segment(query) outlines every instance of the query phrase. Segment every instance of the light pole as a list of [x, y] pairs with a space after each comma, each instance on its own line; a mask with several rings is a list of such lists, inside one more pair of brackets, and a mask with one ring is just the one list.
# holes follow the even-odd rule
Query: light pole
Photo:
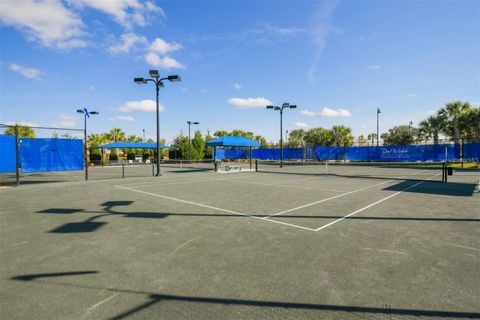
[[143, 135], [143, 142], [145, 142], [145, 129], [142, 129]]
[[181, 81], [181, 77], [177, 75], [171, 75], [161, 79], [158, 70], [149, 70], [149, 74], [151, 78], [134, 78], [134, 82], [138, 84], [145, 84], [150, 81], [154, 83], [156, 87], [156, 147], [157, 154], [156, 161], [156, 165], [157, 169], [156, 176], [160, 176], [160, 136], [159, 105], [159, 89], [164, 86], [162, 80], [169, 80], [170, 82], [174, 82]]
[[91, 114], [92, 115], [97, 115], [100, 113], [96, 111], [88, 111], [86, 107], [82, 109], [77, 109], [77, 113], [85, 114], [84, 115], [84, 159], [85, 177], [85, 181], [89, 180], [88, 179], [88, 155], [87, 151], [88, 146], [87, 141], [87, 118], [89, 118]]
[[197, 122], [187, 121], [188, 127], [189, 142], [191, 142], [191, 138], [190, 133], [191, 133], [190, 128], [192, 124], [195, 125], [199, 125], [199, 122]]
[[281, 107], [269, 105], [270, 106], [266, 106], [267, 109], [271, 109], [280, 111], [280, 167], [283, 167], [283, 110], [288, 108], [293, 109], [297, 108], [297, 106], [295, 105], [291, 105], [288, 103], [283, 103]]
[[377, 148], [379, 145], [379, 115], [381, 112], [379, 108], [377, 108]]

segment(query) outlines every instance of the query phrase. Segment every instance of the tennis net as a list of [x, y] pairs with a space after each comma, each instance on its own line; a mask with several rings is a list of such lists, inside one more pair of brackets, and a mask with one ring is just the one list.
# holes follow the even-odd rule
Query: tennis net
[[393, 179], [394, 180], [418, 180], [443, 181], [445, 170], [445, 165], [441, 162], [349, 162], [328, 162], [306, 161], [283, 161], [283, 167], [280, 167], [280, 161], [256, 160], [256, 171], [282, 174], [313, 175], [352, 178]]
[[162, 167], [174, 169], [179, 170], [187, 169], [208, 170], [214, 170], [214, 164], [213, 160], [208, 159], [204, 160], [190, 160], [170, 159], [165, 159], [160, 161], [160, 166]]

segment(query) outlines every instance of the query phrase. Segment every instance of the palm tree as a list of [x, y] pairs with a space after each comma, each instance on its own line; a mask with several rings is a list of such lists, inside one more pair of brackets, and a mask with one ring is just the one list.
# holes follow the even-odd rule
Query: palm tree
[[367, 139], [372, 142], [372, 146], [374, 145], [374, 141], [377, 137], [377, 134], [375, 133], [370, 133], [369, 135], [368, 133]]
[[109, 131], [109, 132], [105, 134], [108, 140], [115, 142], [118, 142], [125, 141], [125, 133], [119, 128], [114, 128]]
[[464, 129], [464, 133], [463, 137], [469, 142], [480, 142], [480, 108], [473, 108], [468, 111], [460, 115], [459, 120], [459, 126]]
[[[36, 136], [34, 131], [31, 127], [27, 126], [23, 126], [19, 125], [18, 128], [19, 137], [31, 138], [35, 138]], [[15, 126], [10, 126], [4, 131], [5, 135], [15, 135]]]
[[351, 146], [353, 143], [354, 139], [351, 128], [346, 127], [342, 125], [336, 125], [338, 126], [333, 126], [331, 130], [332, 135], [334, 144], [337, 146], [343, 146], [343, 159], [345, 162], [346, 158], [346, 150], [347, 146]]
[[433, 138], [435, 146], [439, 143], [439, 135], [440, 133], [443, 129], [445, 121], [443, 117], [438, 115], [434, 116], [431, 116], [424, 120], [419, 123], [419, 131], [420, 135], [426, 139]]
[[472, 109], [469, 103], [458, 101], [447, 103], [437, 114], [445, 120], [443, 129], [444, 133], [448, 136], [453, 140], [455, 144], [459, 143], [463, 132], [468, 129], [460, 126], [459, 118], [465, 113]]

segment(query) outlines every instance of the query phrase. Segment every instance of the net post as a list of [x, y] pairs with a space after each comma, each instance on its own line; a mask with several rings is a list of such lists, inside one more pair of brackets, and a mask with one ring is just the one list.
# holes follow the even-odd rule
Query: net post
[[256, 159], [255, 162], [255, 172], [258, 172], [258, 159]]
[[122, 163], [122, 178], [125, 178], [125, 164]]
[[152, 176], [156, 175], [155, 174], [155, 166], [152, 162]]
[[16, 186], [19, 186], [20, 184], [20, 157], [19, 138], [19, 130], [18, 125], [15, 125], [15, 142], [16, 162]]

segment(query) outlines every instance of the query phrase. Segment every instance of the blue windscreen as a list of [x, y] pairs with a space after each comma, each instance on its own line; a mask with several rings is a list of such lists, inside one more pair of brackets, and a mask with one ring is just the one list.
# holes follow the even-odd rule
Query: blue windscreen
[[468, 161], [480, 161], [480, 143], [468, 143], [463, 145], [463, 159], [467, 160]]
[[64, 139], [30, 138], [20, 138], [20, 154], [21, 168], [22, 172], [37, 172], [56, 171], [79, 170], [83, 170], [83, 141], [79, 139]]
[[16, 159], [15, 136], [7, 135], [0, 135], [0, 172], [4, 173], [7, 172], [16, 172]]

